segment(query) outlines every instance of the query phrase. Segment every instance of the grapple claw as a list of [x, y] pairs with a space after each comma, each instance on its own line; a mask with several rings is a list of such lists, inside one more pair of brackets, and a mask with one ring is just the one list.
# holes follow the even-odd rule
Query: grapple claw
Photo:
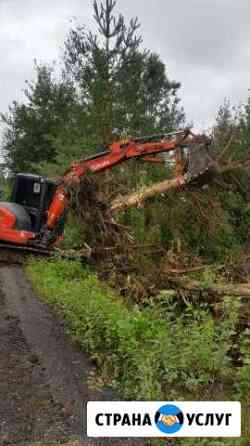
[[209, 171], [213, 171], [215, 169], [216, 163], [211, 155], [209, 150], [209, 146], [205, 144], [198, 144], [190, 147], [188, 151], [188, 157], [187, 172], [191, 179], [194, 179], [205, 173]]

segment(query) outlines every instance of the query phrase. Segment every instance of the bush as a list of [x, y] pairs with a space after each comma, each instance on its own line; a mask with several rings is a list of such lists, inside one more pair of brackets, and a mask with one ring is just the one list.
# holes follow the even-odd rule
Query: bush
[[64, 238], [60, 244], [60, 248], [65, 249], [71, 249], [78, 248], [83, 245], [84, 239], [84, 231], [81, 227], [77, 218], [73, 212], [74, 211], [70, 211], [67, 216], [65, 224], [64, 234]]

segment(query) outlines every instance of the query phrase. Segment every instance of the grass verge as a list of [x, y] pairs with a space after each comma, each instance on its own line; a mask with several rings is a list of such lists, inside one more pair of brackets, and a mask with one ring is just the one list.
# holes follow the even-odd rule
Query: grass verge
[[[32, 262], [28, 265], [27, 272], [33, 283], [36, 290], [48, 304], [52, 305], [54, 309], [64, 321], [66, 327], [72, 338], [88, 352], [97, 365], [103, 380], [117, 390], [123, 398], [141, 400], [180, 400], [184, 399], [249, 400], [250, 388], [249, 378], [250, 374], [249, 333], [247, 333], [238, 340], [238, 346], [245, 358], [245, 365], [240, 370], [234, 367], [228, 353], [232, 347], [237, 332], [238, 310], [230, 299], [226, 302], [224, 316], [220, 322], [214, 320], [206, 308], [187, 307], [183, 314], [176, 317], [174, 302], [161, 296], [145, 309], [128, 306], [121, 299], [100, 282], [95, 275], [79, 263], [59, 260]], [[239, 445], [241, 443], [232, 441], [215, 444]]]

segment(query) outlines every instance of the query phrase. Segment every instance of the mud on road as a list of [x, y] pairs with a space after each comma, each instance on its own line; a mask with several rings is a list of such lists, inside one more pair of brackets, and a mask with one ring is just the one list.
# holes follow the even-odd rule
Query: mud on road
[[37, 299], [21, 267], [6, 266], [0, 268], [0, 420], [0, 446], [51, 446], [64, 444], [68, 446], [82, 445], [86, 446], [113, 445], [146, 445], [139, 439], [105, 439], [95, 440], [86, 438], [86, 426], [84, 416], [84, 407], [89, 400], [115, 399], [109, 391], [92, 391], [88, 388], [87, 379], [89, 373], [93, 366], [86, 355], [73, 346], [63, 331], [63, 326], [51, 312], [49, 308]]

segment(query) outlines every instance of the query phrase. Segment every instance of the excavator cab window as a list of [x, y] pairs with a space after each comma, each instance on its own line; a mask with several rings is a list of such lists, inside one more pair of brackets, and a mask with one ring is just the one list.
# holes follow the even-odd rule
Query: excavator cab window
[[39, 232], [46, 219], [46, 212], [48, 208], [54, 192], [56, 186], [55, 183], [43, 177], [37, 175], [25, 174], [17, 174], [16, 176], [12, 193], [12, 197], [11, 201], [18, 204], [22, 205], [26, 210], [31, 218], [32, 230], [35, 232]]
[[33, 186], [33, 190], [34, 194], [40, 194], [41, 190], [41, 186], [40, 183], [35, 182]]
[[41, 181], [40, 177], [22, 174], [18, 174], [15, 179], [15, 181], [12, 196], [12, 202], [19, 204], [26, 207], [26, 206], [35, 208], [39, 209], [41, 200]]

